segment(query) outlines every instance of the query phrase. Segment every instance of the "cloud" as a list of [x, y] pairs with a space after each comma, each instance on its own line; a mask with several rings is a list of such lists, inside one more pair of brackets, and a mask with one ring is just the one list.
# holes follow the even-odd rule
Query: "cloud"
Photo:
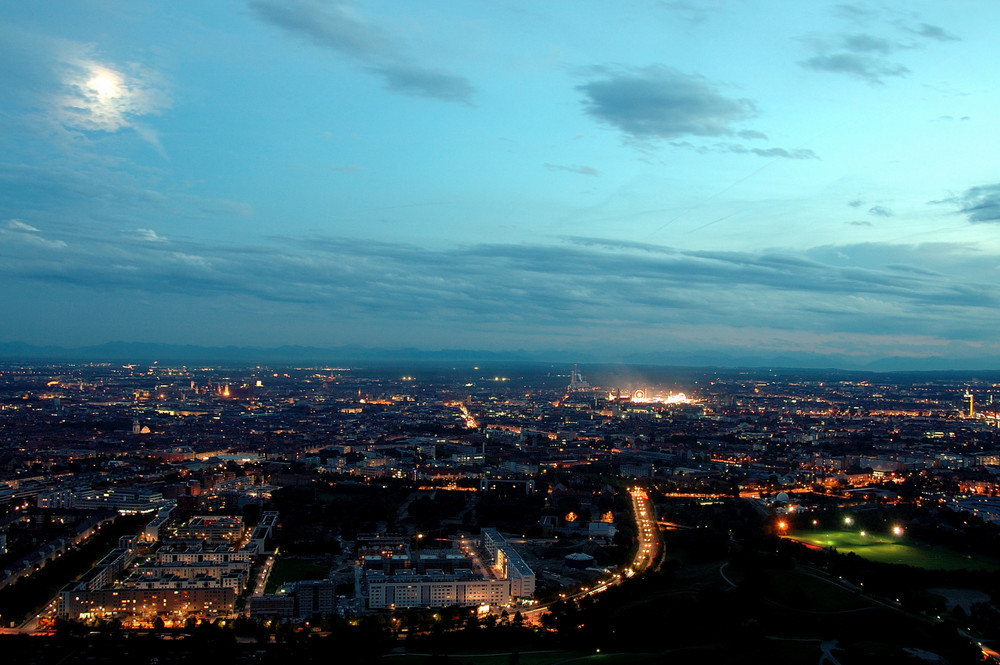
[[370, 68], [377, 74], [383, 78], [388, 89], [404, 94], [434, 98], [444, 101], [470, 103], [474, 92], [473, 86], [464, 77], [414, 66], [396, 65], [383, 65]]
[[886, 78], [906, 76], [911, 72], [906, 66], [892, 58], [898, 51], [922, 47], [925, 43], [913, 40], [912, 36], [939, 42], [954, 41], [958, 39], [940, 27], [921, 23], [917, 28], [907, 27], [905, 19], [886, 17], [884, 12], [852, 5], [841, 4], [834, 8], [835, 15], [857, 26], [878, 26], [883, 29], [906, 33], [909, 39], [897, 40], [890, 37], [872, 35], [867, 32], [858, 32], [808, 39], [815, 54], [799, 63], [803, 67], [816, 71], [848, 75], [863, 79], [873, 84], [883, 84]]
[[603, 77], [576, 87], [586, 96], [585, 107], [586, 114], [615, 127], [630, 136], [640, 139], [667, 139], [685, 136], [727, 136], [735, 133], [734, 125], [755, 115], [756, 111], [750, 100], [727, 98], [701, 76], [685, 74], [670, 68], [655, 65], [646, 67], [614, 71], [602, 71]]
[[894, 214], [892, 210], [883, 206], [878, 205], [871, 207], [868, 211], [870, 214], [881, 217], [892, 217]]
[[882, 84], [885, 77], [900, 77], [908, 74], [910, 70], [901, 64], [889, 62], [883, 59], [852, 53], [836, 53], [825, 55], [818, 55], [801, 62], [804, 67], [818, 71], [848, 74], [867, 80], [875, 84]]
[[[739, 123], [754, 117], [758, 111], [751, 100], [727, 98], [701, 76], [685, 74], [668, 67], [653, 65], [648, 67], [612, 70], [602, 67], [591, 68], [591, 73], [599, 73], [601, 77], [576, 87], [585, 95], [584, 108], [588, 115], [621, 130], [636, 147], [646, 149], [645, 142], [683, 137], [723, 137], [734, 136], [746, 140], [767, 140], [767, 134], [751, 129], [736, 129]], [[767, 158], [816, 159], [817, 155], [810, 149], [754, 148], [738, 143], [728, 142], [708, 145], [674, 140], [669, 143], [675, 147], [695, 150], [700, 153], [731, 153], [755, 155]]]
[[158, 76], [150, 70], [137, 64], [119, 68], [100, 61], [87, 48], [81, 53], [69, 53], [62, 58], [60, 76], [62, 88], [53, 101], [57, 120], [67, 129], [111, 133], [127, 128], [134, 129], [146, 140], [162, 151], [158, 137], [149, 129], [135, 124], [140, 117], [159, 113], [170, 105], [170, 100]]
[[0, 121], [13, 121], [18, 133], [31, 132], [49, 141], [58, 141], [63, 149], [73, 144], [85, 144], [90, 135], [116, 133], [130, 129], [161, 154], [165, 153], [157, 133], [143, 121], [168, 109], [172, 103], [168, 84], [159, 72], [136, 60], [117, 62], [105, 55], [93, 44], [48, 36], [8, 26], [0, 26], [0, 77], [8, 83], [3, 92], [6, 113]]
[[818, 159], [818, 156], [812, 150], [806, 149], [801, 149], [787, 150], [783, 148], [772, 148], [766, 149], [754, 148], [749, 151], [759, 156], [771, 158], [806, 159]]
[[886, 39], [875, 37], [866, 34], [842, 35], [843, 47], [849, 51], [857, 53], [868, 53], [875, 52], [886, 56], [894, 50], [894, 45]]
[[863, 201], [859, 200], [851, 200], [853, 201], [849, 201], [847, 205], [848, 205], [855, 208], [859, 207], [863, 205]]
[[25, 232], [36, 233], [40, 232], [39, 229], [32, 226], [18, 219], [7, 220], [7, 228], [12, 230]]
[[595, 176], [599, 175], [599, 171], [594, 167], [582, 165], [559, 165], [546, 162], [544, 166], [550, 170], [555, 171], [562, 171], [580, 174], [582, 175]]
[[159, 235], [152, 229], [138, 228], [132, 231], [130, 235], [139, 240], [146, 242], [154, 242], [158, 243], [168, 241], [165, 237]]
[[0, 239], [4, 239], [10, 241], [48, 249], [62, 249], [68, 247], [65, 241], [57, 239], [54, 240], [43, 237], [39, 229], [18, 219], [11, 219], [6, 221], [6, 229], [0, 229]]
[[291, 33], [321, 46], [335, 50], [363, 61], [375, 60], [389, 56], [397, 57], [397, 42], [382, 29], [365, 21], [345, 4], [337, 2], [321, 2], [317, 0], [289, 0], [285, 2], [266, 0], [251, 0], [248, 4], [262, 19]]
[[710, 329], [740, 345], [746, 330], [771, 331], [771, 342], [762, 331], [754, 337], [756, 344], [781, 346], [772, 335], [794, 336], [803, 341], [841, 335], [879, 335], [906, 349], [903, 339], [919, 329], [925, 341], [961, 339], [995, 345], [995, 321], [1000, 299], [989, 277], [999, 257], [957, 244], [908, 246], [879, 243], [819, 247], [804, 251], [697, 251], [605, 238], [563, 238], [550, 243], [489, 243], [432, 248], [402, 243], [317, 235], [273, 238], [262, 245], [238, 240], [122, 243], [120, 238], [82, 238], [59, 251], [26, 243], [0, 261], [0, 276], [20, 291], [71, 293], [78, 304], [118, 301], [157, 303], [145, 313], [148, 326], [173, 325], [166, 313], [182, 307], [186, 314], [218, 327], [232, 309], [259, 312], [259, 328], [284, 336], [294, 331], [350, 328], [372, 331], [363, 343], [438, 344], [456, 334], [502, 346], [512, 339], [561, 340], [589, 339], [606, 345], [627, 330], [650, 349], [691, 334]]
[[948, 200], [945, 202], [955, 203], [961, 206], [959, 212], [967, 216], [968, 220], [973, 223], [1000, 223], [1000, 183], [988, 185], [978, 186], [970, 188], [960, 196]]
[[249, 5], [259, 18], [294, 36], [352, 59], [367, 71], [382, 79], [387, 89], [400, 94], [438, 99], [443, 101], [470, 104], [475, 91], [474, 87], [465, 77], [418, 64], [405, 48], [401, 38], [368, 21], [346, 2], [310, 0], [250, 0]]
[[862, 23], [867, 21], [875, 16], [876, 12], [869, 8], [851, 4], [843, 3], [834, 6], [834, 13], [842, 18]]
[[918, 28], [914, 29], [907, 28], [909, 31], [924, 38], [940, 41], [960, 41], [960, 38], [948, 32], [941, 27], [925, 24], [921, 24]]
[[700, 0], [697, 2], [689, 2], [685, 0], [673, 0], [661, 2], [660, 5], [689, 24], [694, 25], [702, 23], [708, 19], [710, 15], [719, 11], [720, 7], [713, 3], [708, 2], [708, 0]]
[[695, 145], [689, 142], [670, 142], [674, 147], [692, 149], [702, 154], [719, 153], [729, 153], [755, 155], [766, 158], [805, 159], [820, 159], [814, 151], [807, 149], [796, 149], [790, 150], [778, 147], [768, 148], [752, 148], [736, 143], [717, 143], [709, 145]]
[[873, 227], [872, 223], [868, 221], [853, 221], [848, 223], [853, 226], [864, 227]]

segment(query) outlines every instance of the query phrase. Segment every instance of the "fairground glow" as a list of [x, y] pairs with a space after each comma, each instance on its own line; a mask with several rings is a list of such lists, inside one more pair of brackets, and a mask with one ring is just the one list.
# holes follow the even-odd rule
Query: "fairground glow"
[[[675, 393], [671, 393], [664, 395], [649, 396], [645, 390], [639, 389], [632, 392], [627, 398], [631, 403], [638, 404], [662, 404], [666, 405], [679, 404], [687, 404], [694, 403], [694, 399], [689, 399], [684, 392]], [[609, 392], [607, 398], [609, 401], [613, 401], [617, 398], [614, 392]]]

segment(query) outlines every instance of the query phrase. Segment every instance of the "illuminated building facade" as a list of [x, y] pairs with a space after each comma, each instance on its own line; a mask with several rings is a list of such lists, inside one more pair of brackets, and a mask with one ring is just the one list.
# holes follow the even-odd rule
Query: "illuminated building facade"
[[510, 581], [505, 579], [489, 579], [476, 576], [472, 571], [459, 571], [451, 575], [429, 573], [425, 575], [414, 575], [398, 574], [389, 576], [379, 571], [371, 571], [367, 576], [370, 609], [390, 609], [424, 607], [470, 606], [483, 604], [496, 605], [506, 604], [510, 597]]
[[217, 588], [164, 589], [116, 588], [63, 590], [59, 595], [58, 610], [60, 618], [81, 619], [170, 616], [181, 618], [189, 616], [213, 617], [230, 615], [235, 609], [236, 589], [227, 587]]
[[536, 578], [534, 573], [521, 556], [506, 539], [495, 528], [482, 528], [481, 533], [481, 548], [490, 555], [494, 565], [500, 572], [502, 577], [510, 581], [510, 595], [514, 598], [529, 598], [534, 594]]

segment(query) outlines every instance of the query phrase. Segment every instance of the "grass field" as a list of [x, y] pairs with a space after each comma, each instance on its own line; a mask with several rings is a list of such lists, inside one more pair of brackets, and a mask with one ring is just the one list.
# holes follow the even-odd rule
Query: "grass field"
[[[655, 653], [604, 653], [569, 651], [524, 652], [519, 654], [516, 661], [518, 665], [658, 665], [669, 660], [680, 665], [692, 662], [705, 662], [704, 653], [720, 650], [724, 647], [714, 645]], [[452, 660], [461, 665], [508, 665], [512, 662], [510, 652], [500, 654], [449, 654]], [[384, 658], [387, 665], [422, 665], [427, 662], [428, 654], [387, 654]], [[817, 648], [815, 656], [820, 655]]]
[[772, 599], [794, 609], [824, 612], [840, 612], [871, 608], [873, 603], [833, 582], [797, 571], [785, 571], [771, 575], [769, 595]]
[[[664, 650], [654, 653], [602, 653], [560, 650], [535, 652], [528, 651], [520, 653], [516, 661], [518, 665], [660, 665], [666, 661], [674, 665], [701, 665], [705, 663], [725, 661], [729, 663], [732, 655], [730, 646], [723, 643]], [[773, 662], [813, 662], [820, 657], [819, 640], [796, 639], [787, 641], [780, 640], [767, 643], [767, 651]], [[509, 665], [512, 661], [510, 653], [491, 654], [459, 653], [448, 655], [458, 665]], [[389, 653], [382, 659], [388, 665], [422, 665], [427, 662], [428, 654]]]
[[[519, 653], [518, 665], [553, 665], [564, 661], [585, 658], [591, 655], [591, 653], [554, 650], [553, 651], [527, 652]], [[472, 663], [476, 665], [509, 665], [511, 658], [510, 652], [502, 653], [493, 653], [487, 654], [449, 654], [451, 658], [461, 664]], [[391, 653], [384, 656], [387, 665], [422, 665], [427, 662], [428, 654]]]
[[851, 552], [868, 559], [879, 562], [901, 564], [928, 569], [956, 570], [961, 569], [994, 571], [1000, 569], [1000, 560], [986, 557], [974, 557], [955, 552], [943, 547], [927, 545], [911, 539], [869, 533], [863, 536], [860, 531], [829, 530], [827, 531], [806, 531], [789, 534], [788, 538], [810, 545], [826, 548], [833, 547], [843, 553]]
[[329, 571], [329, 566], [307, 559], [302, 559], [294, 557], [279, 557], [276, 561], [269, 577], [265, 593], [274, 593], [282, 584], [311, 579], [325, 579]]

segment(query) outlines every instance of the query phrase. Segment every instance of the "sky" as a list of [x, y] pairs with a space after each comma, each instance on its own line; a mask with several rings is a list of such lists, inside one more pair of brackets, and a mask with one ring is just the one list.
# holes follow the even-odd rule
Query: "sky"
[[116, 341], [205, 345], [514, 350], [576, 354], [589, 361], [663, 352], [748, 357], [788, 354], [860, 365], [886, 357], [939, 360], [1000, 357], [1000, 249], [999, 4], [972, 1], [839, 3], [788, 1], [442, 1], [236, 0], [167, 2], [37, 0], [0, 3], [0, 305], [0, 342], [81, 346]]

